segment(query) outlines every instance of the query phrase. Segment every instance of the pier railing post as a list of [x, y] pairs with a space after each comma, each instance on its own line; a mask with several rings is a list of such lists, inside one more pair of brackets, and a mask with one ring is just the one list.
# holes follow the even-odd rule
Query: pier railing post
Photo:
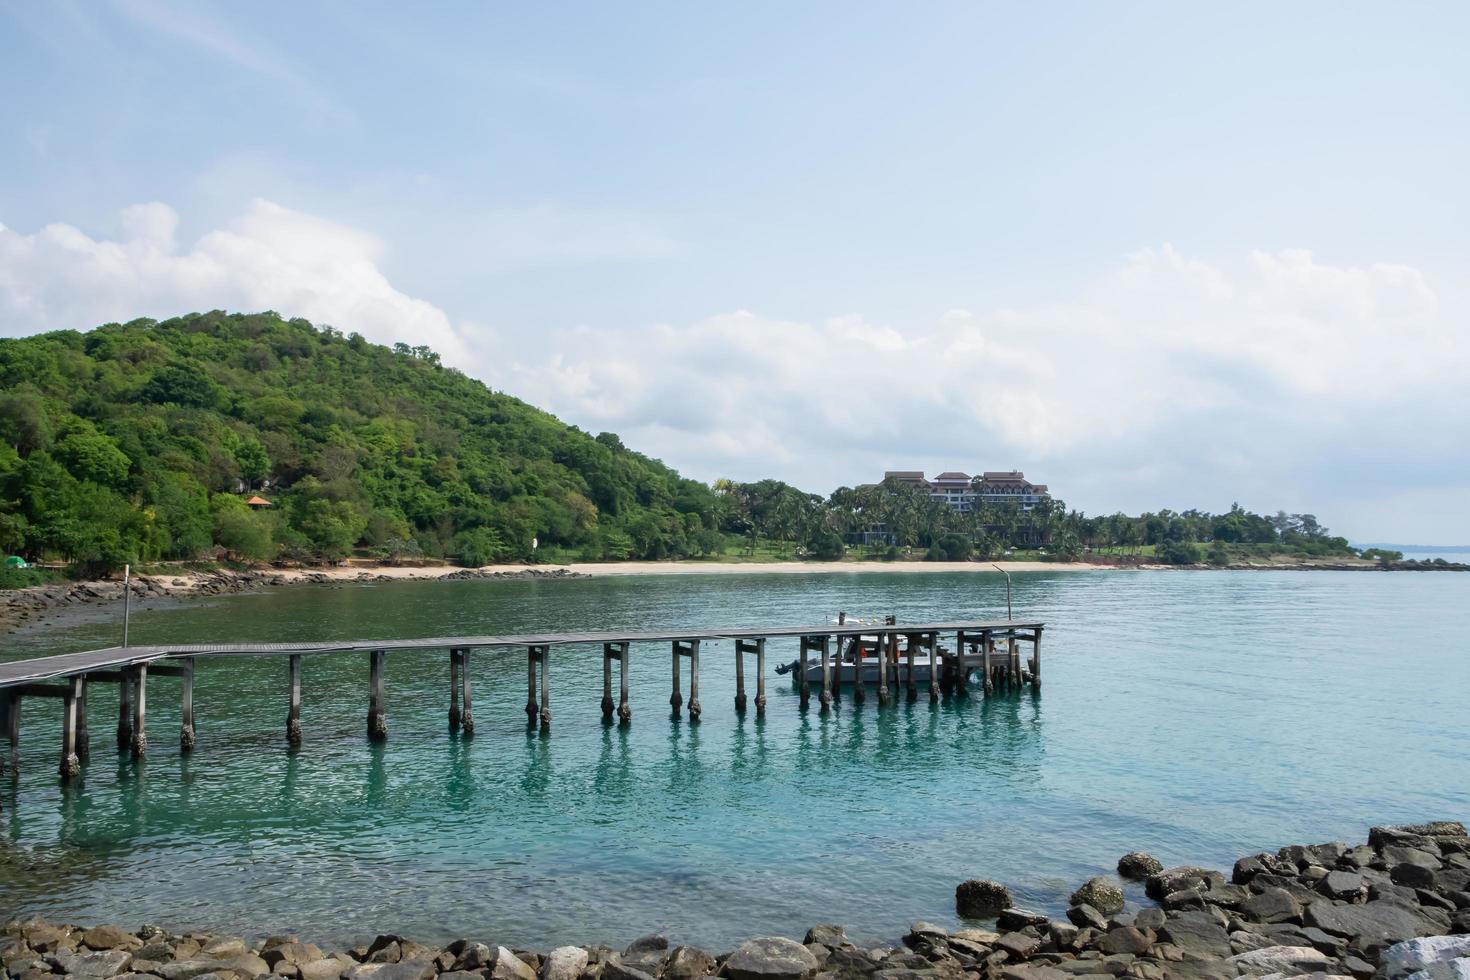
[[603, 643], [603, 691], [601, 705], [602, 716], [605, 722], [611, 722], [615, 707], [612, 694], [612, 664], [614, 657], [615, 643]]
[[549, 680], [549, 658], [550, 646], [542, 645], [540, 652], [540, 668], [541, 682], [539, 719], [541, 732], [549, 732], [552, 719], [552, 713], [550, 705]]
[[288, 744], [292, 746], [300, 745], [302, 738], [302, 732], [300, 720], [302, 661], [302, 654], [290, 654], [289, 659], [289, 676], [288, 715], [286, 723], [286, 732]]
[[370, 705], [367, 725], [369, 740], [376, 742], [386, 741], [388, 734], [385, 712], [384, 671], [386, 651], [379, 650], [370, 652]]
[[62, 745], [59, 772], [62, 781], [68, 782], [81, 776], [81, 764], [77, 754], [77, 728], [78, 706], [82, 691], [83, 679], [81, 675], [75, 675], [68, 679], [68, 687], [64, 695]]
[[146, 755], [147, 749], [146, 720], [146, 684], [149, 665], [145, 662], [133, 667], [133, 690], [132, 694], [133, 720], [130, 747], [133, 758], [138, 759]]
[[619, 687], [620, 691], [618, 713], [620, 723], [626, 724], [631, 721], [632, 713], [629, 695], [629, 658], [630, 644], [625, 642], [621, 644], [619, 658]]
[[449, 651], [450, 683], [450, 697], [448, 713], [448, 725], [451, 732], [457, 731], [461, 724], [461, 706], [460, 672], [461, 650], [452, 647]]
[[189, 657], [181, 660], [181, 712], [180, 749], [184, 754], [192, 751], [197, 742], [194, 713], [194, 688], [195, 658]]
[[757, 674], [757, 689], [756, 704], [757, 718], [763, 718], [767, 702], [765, 682], [765, 658], [766, 638], [758, 638], [756, 642]]
[[472, 738], [475, 731], [475, 724], [472, 707], [472, 688], [470, 664], [472, 648], [464, 647], [459, 650], [459, 661], [461, 677], [462, 701], [462, 707], [460, 718], [462, 736], [466, 738]]

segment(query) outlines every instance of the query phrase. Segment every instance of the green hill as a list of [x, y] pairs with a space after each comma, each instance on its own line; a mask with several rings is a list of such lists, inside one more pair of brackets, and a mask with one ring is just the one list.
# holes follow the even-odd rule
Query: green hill
[[[95, 571], [140, 561], [196, 558], [223, 552], [246, 558], [334, 559], [362, 549], [381, 556], [442, 557], [472, 565], [531, 557], [532, 542], [586, 559], [696, 555], [719, 548], [717, 500], [709, 488], [623, 446], [615, 434], [590, 435], [442, 364], [428, 348], [385, 347], [298, 319], [213, 312], [163, 321], [144, 320], [0, 341], [0, 548], [35, 559], [68, 557]], [[252, 510], [244, 501], [259, 492], [274, 506]]]

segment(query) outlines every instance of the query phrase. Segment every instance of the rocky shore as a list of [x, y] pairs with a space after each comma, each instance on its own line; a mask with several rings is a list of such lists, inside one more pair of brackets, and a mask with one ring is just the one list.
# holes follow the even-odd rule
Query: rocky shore
[[1130, 909], [1119, 878], [1093, 877], [1076, 890], [1063, 920], [1014, 908], [1005, 885], [980, 879], [963, 882], [955, 890], [959, 915], [994, 927], [952, 930], [918, 921], [899, 943], [856, 945], [839, 925], [814, 925], [800, 943], [785, 937], [755, 938], [720, 956], [652, 934], [619, 951], [603, 946], [565, 946], [542, 953], [464, 938], [439, 948], [390, 934], [345, 951], [331, 952], [291, 935], [276, 935], [254, 944], [237, 937], [195, 933], [175, 934], [151, 924], [135, 930], [109, 925], [86, 927], [41, 921], [10, 922], [0, 935], [0, 962], [11, 980], [254, 980], [275, 977], [291, 980], [696, 980], [708, 976], [737, 980], [1219, 980], [1237, 977], [1307, 977], [1352, 980], [1470, 980], [1470, 837], [1458, 821], [1371, 829], [1368, 843], [1293, 846], [1240, 859], [1229, 874], [1199, 867], [1164, 868], [1147, 854], [1131, 853], [1119, 861], [1119, 877], [1142, 881], [1149, 903]]
[[[328, 585], [383, 583], [415, 578], [449, 581], [483, 579], [556, 578], [587, 577], [581, 573], [562, 568], [519, 568], [501, 570], [434, 568], [414, 571], [421, 574], [404, 575], [402, 569], [380, 571], [335, 569], [327, 570], [220, 570], [132, 576], [128, 588], [135, 602], [170, 598], [219, 596], [301, 584]], [[121, 578], [74, 583], [61, 583], [0, 591], [0, 630], [6, 630], [87, 604], [121, 603], [124, 587]]]

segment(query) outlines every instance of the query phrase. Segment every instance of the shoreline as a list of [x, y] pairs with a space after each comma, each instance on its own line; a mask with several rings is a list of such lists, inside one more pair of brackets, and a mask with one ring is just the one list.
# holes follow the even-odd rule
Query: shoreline
[[[133, 575], [130, 590], [134, 599], [183, 599], [244, 593], [296, 585], [342, 585], [418, 581], [615, 577], [648, 575], [683, 576], [840, 574], [999, 574], [996, 564], [1007, 573], [1079, 573], [1157, 571], [1465, 571], [1467, 566], [1384, 567], [1371, 562], [1349, 563], [1341, 561], [1270, 563], [1243, 563], [1224, 567], [1178, 566], [1141, 562], [1060, 561], [938, 562], [797, 561], [757, 562], [687, 560], [495, 565], [469, 568], [445, 564], [412, 566], [368, 563], [323, 567], [195, 570], [190, 568]], [[0, 635], [71, 608], [121, 600], [123, 592], [120, 575], [105, 579], [40, 585], [0, 591]]]
[[158, 926], [58, 925], [39, 919], [9, 922], [0, 932], [0, 963], [14, 980], [57, 978], [151, 980], [494, 980], [697, 980], [710, 975], [732, 980], [1221, 980], [1241, 976], [1277, 980], [1289, 976], [1375, 980], [1458, 980], [1470, 974], [1470, 837], [1460, 821], [1438, 821], [1422, 824], [1371, 828], [1367, 844], [1326, 843], [1290, 846], [1240, 858], [1229, 872], [1189, 866], [1166, 869], [1150, 855], [1134, 852], [1120, 858], [1116, 874], [1092, 877], [1072, 893], [1062, 919], [1015, 908], [1005, 884], [972, 878], [956, 885], [955, 912], [974, 927], [952, 930], [919, 920], [897, 941], [858, 945], [836, 923], [811, 926], [800, 943], [788, 935], [753, 938], [719, 957], [654, 933], [618, 952], [603, 944], [561, 946], [543, 953], [463, 937], [439, 948], [389, 933], [335, 954], [292, 935], [272, 935], [255, 944], [240, 937], [203, 932], [172, 933]]

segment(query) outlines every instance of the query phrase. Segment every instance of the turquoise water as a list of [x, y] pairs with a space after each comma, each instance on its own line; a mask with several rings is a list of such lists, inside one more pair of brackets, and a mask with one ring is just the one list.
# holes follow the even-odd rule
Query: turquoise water
[[[307, 659], [301, 751], [284, 746], [286, 664], [275, 660], [201, 661], [195, 690], [199, 747], [187, 760], [177, 753], [177, 681], [149, 681], [150, 756], [138, 767], [114, 754], [115, 695], [105, 686], [92, 694], [93, 756], [82, 786], [64, 791], [55, 780], [59, 703], [27, 701], [20, 776], [0, 778], [0, 912], [217, 929], [250, 935], [286, 929], [323, 942], [352, 943], [386, 930], [438, 941], [463, 935], [536, 948], [569, 941], [620, 944], [651, 930], [720, 950], [751, 934], [799, 934], [812, 923], [837, 920], [867, 939], [894, 938], [914, 918], [953, 922], [953, 885], [969, 876], [1006, 880], [1027, 904], [1058, 910], [1074, 885], [1138, 848], [1166, 861], [1227, 864], [1240, 854], [1292, 842], [1363, 837], [1370, 822], [1470, 817], [1470, 575], [1266, 572], [1017, 573], [1016, 612], [1046, 619], [1042, 692], [879, 710], [845, 701], [834, 715], [801, 714], [788, 678], [772, 679], [765, 721], [734, 716], [732, 644], [709, 644], [702, 659], [702, 725], [668, 720], [669, 654], [663, 645], [633, 648], [631, 728], [602, 726], [600, 651], [589, 647], [554, 651], [552, 734], [526, 733], [524, 657], [476, 653], [473, 662], [477, 736], [470, 742], [447, 734], [447, 655], [391, 653], [387, 670], [389, 743], [377, 749], [365, 741], [366, 656]], [[896, 613], [902, 621], [1004, 613], [1003, 581], [993, 575], [864, 573], [843, 575], [650, 577], [317, 587], [146, 608], [134, 617], [133, 640], [214, 641], [817, 622], [843, 609], [854, 615]], [[32, 627], [6, 640], [7, 659], [113, 642], [113, 611], [96, 609], [61, 625]], [[772, 641], [773, 663], [794, 655], [794, 645]]]

